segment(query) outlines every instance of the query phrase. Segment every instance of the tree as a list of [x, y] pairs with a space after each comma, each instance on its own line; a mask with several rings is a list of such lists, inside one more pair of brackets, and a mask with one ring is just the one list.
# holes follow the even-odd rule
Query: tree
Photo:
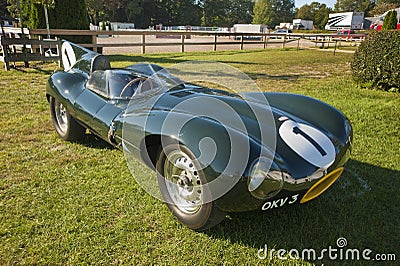
[[377, 16], [379, 16], [390, 10], [395, 9], [398, 5], [394, 3], [390, 3], [382, 2], [384, 3], [380, 3], [374, 6], [375, 7], [371, 10], [370, 15]]
[[351, 11], [356, 12], [364, 12], [367, 16], [369, 12], [374, 7], [375, 1], [367, 0], [337, 0], [336, 4], [334, 5], [335, 9], [335, 11], [340, 12], [347, 12]]
[[202, 9], [203, 13], [201, 20], [201, 25], [204, 26], [215, 26], [213, 27], [222, 26], [232, 26], [228, 24], [227, 18], [227, 14], [229, 7], [229, 1], [223, 0], [203, 0], [201, 4]]
[[231, 0], [230, 2], [230, 6], [227, 13], [227, 20], [230, 26], [234, 25], [235, 24], [248, 24], [252, 22], [254, 4], [253, 0]]
[[382, 29], [385, 30], [389, 30], [396, 29], [397, 25], [397, 12], [394, 10], [390, 10], [386, 15], [383, 22]]
[[123, 10], [125, 11], [126, 21], [126, 22], [130, 22], [134, 21], [135, 17], [136, 16], [142, 12], [142, 8], [139, 0], [125, 0], [124, 2], [124, 6]]
[[319, 29], [324, 29], [324, 28], [327, 23], [329, 18], [329, 14], [333, 12], [333, 10], [325, 5], [326, 4], [322, 4], [318, 10], [316, 11], [314, 19], [314, 25]]
[[[16, 0], [7, 0], [6, 3], [6, 9], [8, 10], [4, 10], [8, 13], [14, 18], [20, 17], [19, 16], [19, 14], [17, 6]], [[23, 0], [20, 1], [23, 2]]]
[[[19, 0], [21, 8], [21, 15], [25, 22], [26, 20], [26, 25], [32, 28], [44, 28], [46, 24], [45, 22], [44, 7], [47, 6], [49, 13], [49, 22], [52, 28], [65, 29], [89, 29], [89, 21], [85, 1], [75, 0]], [[17, 0], [8, 0], [9, 6], [8, 10], [12, 13], [12, 16], [19, 17], [19, 14], [17, 6]]]
[[77, 0], [67, 0], [69, 1], [61, 0], [55, 0], [54, 11], [54, 18], [53, 27], [60, 29], [89, 29], [89, 19], [88, 15], [85, 1]]
[[157, 19], [156, 12], [155, 14], [156, 9], [156, 5], [155, 1], [151, 0], [142, 0], [141, 2], [141, 6], [143, 9], [142, 13], [138, 16], [137, 17], [135, 21], [134, 21], [138, 28], [145, 28], [149, 26], [150, 25], [152, 25], [160, 23]]
[[[298, 18], [306, 20], [314, 20], [315, 15], [315, 11], [312, 7], [311, 5], [306, 4], [297, 9], [296, 10], [296, 18]], [[317, 2], [314, 2], [311, 4], [315, 3]], [[318, 2], [317, 4], [319, 4]]]
[[253, 23], [258, 24], [264, 24], [271, 28], [278, 24], [282, 22], [288, 22], [293, 20], [294, 14], [294, 0], [280, 0], [282, 1], [274, 0], [258, 0], [254, 6], [254, 12]]
[[202, 14], [201, 9], [196, 0], [179, 0], [181, 1], [176, 1], [176, 8], [178, 11], [176, 15], [177, 15], [177, 25], [200, 25], [201, 21], [201, 16]]
[[376, 3], [379, 4], [386, 3], [390, 4], [394, 4], [398, 7], [400, 4], [400, 0], [377, 0]]
[[97, 26], [99, 22], [103, 20], [108, 20], [108, 16], [107, 11], [104, 4], [105, 0], [85, 0], [89, 17], [91, 23]]
[[156, 2], [156, 14], [155, 18], [157, 19], [157, 23], [161, 23], [165, 25], [200, 25], [201, 13], [202, 13], [200, 8], [197, 4], [195, 0], [177, 0], [173, 1], [167, 0], [161, 0]]
[[44, 12], [44, 7], [39, 3], [32, 2], [30, 3], [28, 19], [25, 21], [25, 25], [29, 28], [46, 28], [46, 20]]
[[114, 21], [116, 20], [116, 15], [119, 9], [123, 8], [124, 6], [123, 0], [107, 0], [103, 2], [106, 9], [110, 11], [110, 19]]
[[3, 1], [0, 1], [0, 17], [9, 18], [10, 16], [10, 12], [9, 14], [7, 7], [10, 5], [6, 2], [8, 1], [1, 0]]
[[268, 0], [260, 0], [256, 2], [254, 6], [254, 10], [253, 23], [258, 24], [264, 24], [269, 26], [270, 27], [274, 27], [275, 25], [276, 17], [274, 13], [272, 3]]
[[28, 17], [29, 13], [29, 9], [28, 8], [24, 8], [29, 4], [30, 6], [30, 2], [27, 0], [20, 0], [21, 14], [20, 13], [18, 9], [17, 0], [7, 0], [7, 4], [8, 4], [6, 7], [9, 14], [14, 18], [18, 18], [21, 16], [23, 19], [24, 20]]
[[251, 23], [253, 14], [254, 0], [202, 0], [200, 1], [193, 1], [198, 3], [198, 8], [200, 8], [202, 13], [201, 22], [201, 26], [212, 26], [231, 27], [235, 24], [242, 23]]
[[276, 8], [276, 12], [278, 16], [279, 19], [277, 20], [280, 22], [292, 22], [292, 21], [294, 17], [294, 10], [295, 4], [294, 0], [286, 0], [278, 1], [280, 0], [275, 0], [274, 3], [273, 3]]
[[327, 7], [325, 4], [322, 4], [317, 2], [313, 2], [309, 5], [304, 5], [297, 10], [296, 18], [299, 18], [307, 20], [311, 20], [314, 22], [314, 26], [319, 29], [323, 29], [327, 22], [329, 17], [329, 14], [332, 13], [332, 9]]

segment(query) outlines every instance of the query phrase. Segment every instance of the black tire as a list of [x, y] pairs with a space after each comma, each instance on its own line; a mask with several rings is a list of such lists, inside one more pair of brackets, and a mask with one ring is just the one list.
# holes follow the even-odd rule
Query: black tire
[[50, 96], [50, 108], [52, 120], [55, 129], [59, 137], [67, 141], [74, 141], [79, 139], [83, 137], [86, 129], [76, 122], [76, 120], [71, 116], [63, 105], [56, 99]]
[[[168, 207], [179, 222], [192, 229], [198, 231], [203, 231], [212, 227], [220, 223], [226, 216], [214, 203], [211, 199], [209, 190], [201, 184], [206, 184], [207, 181], [201, 168], [198, 162], [193, 154], [186, 146], [177, 144], [172, 144], [163, 148], [159, 155], [158, 160], [156, 165], [158, 177], [158, 183], [162, 196]], [[177, 191], [183, 191], [183, 193], [177, 193]], [[180, 172], [179, 178], [176, 174]]]

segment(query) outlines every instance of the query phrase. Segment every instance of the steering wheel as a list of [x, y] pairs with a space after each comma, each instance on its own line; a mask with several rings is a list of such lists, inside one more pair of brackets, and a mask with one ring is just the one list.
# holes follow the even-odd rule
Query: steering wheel
[[148, 81], [150, 85], [150, 89], [154, 88], [153, 87], [153, 84], [151, 80], [145, 77], [140, 77], [133, 79], [126, 84], [122, 90], [119, 97], [123, 97], [123, 95], [130, 86], [137, 82], [139, 82], [137, 90], [141, 90], [141, 86], [144, 82]]

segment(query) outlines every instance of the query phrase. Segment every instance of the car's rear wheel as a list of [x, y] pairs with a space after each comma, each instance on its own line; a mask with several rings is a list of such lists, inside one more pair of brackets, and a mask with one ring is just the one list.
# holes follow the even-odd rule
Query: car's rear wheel
[[63, 104], [56, 99], [50, 96], [50, 112], [51, 110], [52, 121], [56, 131], [60, 138], [69, 141], [73, 141], [83, 137], [85, 133], [85, 128], [80, 125], [76, 121], [68, 112]]
[[168, 207], [174, 215], [181, 223], [190, 228], [197, 231], [202, 231], [214, 226], [221, 222], [225, 217], [225, 213], [218, 209], [210, 198], [211, 196], [207, 186], [203, 186], [207, 181], [201, 168], [198, 162], [193, 154], [186, 146], [177, 144], [172, 144], [163, 148], [159, 156], [157, 163], [158, 181], [162, 196]]

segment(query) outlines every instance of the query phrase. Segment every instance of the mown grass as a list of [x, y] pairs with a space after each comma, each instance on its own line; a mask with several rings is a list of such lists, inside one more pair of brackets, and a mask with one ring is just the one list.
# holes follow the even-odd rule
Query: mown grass
[[[0, 102], [1, 121], [0, 142], [1, 153], [0, 202], [0, 265], [21, 264], [116, 264], [139, 265], [157, 264], [166, 265], [251, 265], [271, 263], [277, 265], [326, 264], [365, 264], [367, 261], [330, 260], [326, 253], [323, 260], [281, 260], [275, 257], [270, 261], [257, 259], [258, 250], [265, 247], [284, 250], [312, 248], [318, 251], [328, 247], [337, 248], [336, 241], [339, 237], [346, 237], [349, 248], [362, 250], [368, 248], [375, 253], [394, 253], [399, 261], [400, 218], [400, 197], [399, 114], [400, 98], [398, 94], [361, 90], [351, 81], [349, 63], [353, 55], [311, 51], [298, 51], [287, 49], [202, 53], [131, 55], [116, 55], [110, 57], [113, 67], [121, 67], [140, 61], [152, 62], [166, 66], [190, 60], [209, 60], [223, 62], [238, 68], [252, 77], [260, 88], [267, 91], [281, 91], [305, 94], [322, 100], [342, 110], [351, 119], [355, 134], [352, 157], [344, 174], [334, 186], [320, 197], [301, 207], [280, 209], [262, 213], [258, 212], [231, 214], [229, 219], [212, 229], [202, 233], [197, 233], [179, 225], [163, 204], [145, 193], [130, 174], [122, 152], [113, 149], [90, 135], [78, 143], [65, 142], [59, 139], [52, 127], [48, 105], [44, 95], [46, 79], [56, 67], [52, 64], [36, 65], [36, 69], [0, 70], [0, 85], [2, 96]], [[136, 173], [151, 176], [152, 172], [137, 162]]]

